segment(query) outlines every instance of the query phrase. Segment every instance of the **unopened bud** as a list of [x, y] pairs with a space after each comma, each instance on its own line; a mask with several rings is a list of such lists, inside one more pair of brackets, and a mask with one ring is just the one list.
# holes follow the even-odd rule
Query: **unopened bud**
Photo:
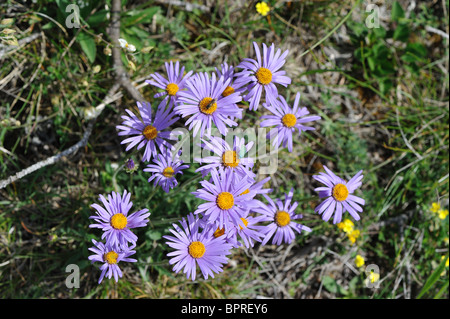
[[93, 73], [95, 74], [100, 72], [101, 70], [101, 66], [99, 65], [95, 65], [92, 70]]
[[103, 51], [105, 55], [110, 56], [112, 55], [112, 51], [110, 47], [108, 46], [106, 47], [105, 47]]
[[145, 54], [150, 52], [154, 47], [152, 46], [147, 46], [149, 47], [145, 47], [140, 51]]
[[128, 66], [131, 70], [136, 71], [136, 67], [134, 63], [132, 61], [128, 61]]

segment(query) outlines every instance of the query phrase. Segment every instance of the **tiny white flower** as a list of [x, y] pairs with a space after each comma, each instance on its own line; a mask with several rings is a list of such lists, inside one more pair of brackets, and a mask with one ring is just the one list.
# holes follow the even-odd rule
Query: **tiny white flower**
[[126, 48], [127, 50], [131, 52], [135, 52], [136, 51], [136, 47], [133, 45], [128, 43], [125, 39], [119, 38], [118, 40], [120, 45], [122, 48]]
[[125, 39], [119, 38], [118, 40], [120, 45], [122, 48], [126, 48], [127, 45], [128, 47], [128, 43]]

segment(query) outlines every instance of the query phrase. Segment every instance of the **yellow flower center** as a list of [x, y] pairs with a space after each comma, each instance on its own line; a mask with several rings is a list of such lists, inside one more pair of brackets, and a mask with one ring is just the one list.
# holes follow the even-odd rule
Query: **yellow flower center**
[[126, 216], [121, 213], [116, 213], [118, 214], [113, 215], [110, 220], [110, 223], [113, 228], [119, 230], [124, 229], [127, 225], [127, 220]]
[[156, 138], [158, 134], [157, 129], [153, 126], [151, 125], [147, 125], [144, 129], [143, 134], [147, 139], [148, 140], [152, 140]]
[[162, 174], [167, 178], [169, 178], [173, 177], [174, 173], [174, 171], [172, 167], [170, 166], [168, 167], [167, 167], [163, 170]]
[[269, 84], [272, 80], [272, 73], [269, 69], [262, 67], [257, 70], [256, 74], [255, 74], [257, 79], [260, 84], [265, 85]]
[[220, 209], [225, 210], [231, 209], [234, 205], [234, 198], [232, 194], [228, 192], [221, 192], [217, 197], [216, 201], [217, 205]]
[[222, 156], [222, 162], [224, 166], [233, 168], [237, 167], [240, 161], [239, 160], [237, 153], [235, 151], [227, 150], [229, 151], [225, 151]]
[[293, 114], [289, 114], [291, 113], [284, 115], [282, 118], [282, 122], [286, 127], [290, 128], [294, 126], [296, 124], [297, 120], [296, 116]]
[[171, 96], [175, 96], [176, 94], [179, 90], [179, 88], [177, 84], [173, 83], [169, 83], [166, 87], [166, 90], [167, 94]]
[[240, 196], [243, 195], [247, 194], [251, 191], [248, 189], [245, 190], [245, 191], [240, 194]]
[[202, 99], [199, 104], [200, 111], [205, 114], [210, 115], [215, 112], [217, 108], [217, 104], [215, 100], [213, 101], [214, 100], [210, 97], [206, 97]]
[[349, 193], [349, 192], [346, 186], [340, 183], [336, 185], [335, 185], [332, 191], [332, 196], [338, 201], [343, 201], [348, 197]]
[[[248, 225], [248, 221], [244, 218], [240, 218], [243, 222], [245, 227], [249, 226]], [[242, 227], [242, 226], [239, 225], [240, 230], [244, 229]]]
[[227, 86], [223, 92], [222, 91], [222, 96], [225, 97], [235, 92], [234, 88], [230, 87], [232, 86]]
[[193, 242], [189, 245], [188, 250], [189, 254], [194, 258], [200, 258], [204, 255], [205, 251], [205, 247], [203, 243], [199, 241], [194, 241], [196, 242]]
[[224, 235], [225, 231], [225, 228], [224, 227], [222, 228], [217, 228], [217, 230], [213, 233], [215, 234], [213, 234], [215, 238], [217, 238], [223, 235]]
[[111, 265], [117, 263], [118, 254], [116, 252], [112, 251], [109, 252], [104, 254], [104, 261]]
[[290, 220], [290, 216], [287, 212], [283, 211], [278, 211], [275, 215], [275, 222], [278, 226], [283, 227], [289, 224]]

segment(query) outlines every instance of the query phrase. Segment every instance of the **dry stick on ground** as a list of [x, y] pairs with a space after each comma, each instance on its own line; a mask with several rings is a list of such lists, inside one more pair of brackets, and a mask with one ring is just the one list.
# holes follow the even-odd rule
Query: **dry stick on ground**
[[[1, 189], [14, 182], [46, 166], [51, 165], [59, 161], [64, 157], [76, 152], [80, 148], [85, 146], [92, 131], [96, 118], [95, 118], [89, 122], [86, 130], [82, 138], [79, 142], [67, 149], [56, 155], [52, 156], [29, 167], [11, 176], [4, 180], [0, 180], [0, 189]], [[116, 96], [114, 96], [120, 86], [121, 85], [117, 83], [110, 89], [107, 95], [103, 101], [98, 107], [104, 106], [119, 98]]]
[[113, 43], [112, 53], [113, 65], [115, 70], [116, 76], [116, 81], [122, 85], [128, 92], [136, 101], [142, 102], [145, 100], [138, 90], [134, 87], [129, 78], [128, 74], [125, 69], [122, 63], [121, 56], [121, 49], [118, 40], [120, 36], [120, 24], [121, 4], [121, 0], [112, 0], [111, 19], [110, 29], [109, 27], [108, 33]]
[[[86, 146], [96, 120], [106, 105], [119, 98], [120, 97], [116, 93], [120, 86], [126, 89], [131, 96], [138, 101], [144, 101], [144, 99], [135, 86], [131, 82], [123, 66], [120, 56], [120, 48], [115, 45], [112, 52], [113, 56], [113, 66], [116, 72], [116, 83], [111, 87], [102, 103], [95, 108], [99, 110], [88, 124], [87, 128], [82, 138], [78, 143], [56, 155], [34, 164], [27, 168], [11, 176], [4, 180], [0, 180], [0, 189], [4, 188], [8, 185], [42, 168], [56, 163], [64, 157], [72, 154], [82, 147]], [[121, 1], [113, 0], [112, 7], [112, 20], [110, 30], [110, 36], [113, 42], [117, 44], [120, 33], [120, 21]]]

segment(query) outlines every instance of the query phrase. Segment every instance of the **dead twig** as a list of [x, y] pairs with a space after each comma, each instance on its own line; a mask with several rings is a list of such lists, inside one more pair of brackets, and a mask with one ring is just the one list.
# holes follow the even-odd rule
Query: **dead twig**
[[133, 99], [141, 102], [145, 100], [138, 90], [130, 81], [129, 76], [122, 63], [121, 56], [121, 51], [118, 40], [120, 37], [120, 24], [121, 2], [120, 0], [113, 0], [111, 10], [111, 23], [108, 32], [109, 36], [114, 44], [112, 48], [112, 52], [113, 64], [116, 76], [116, 80], [122, 87], [126, 89]]
[[[91, 117], [86, 129], [81, 140], [78, 143], [56, 155], [50, 157], [44, 160], [34, 164], [27, 168], [5, 179], [0, 181], [0, 189], [4, 188], [8, 185], [46, 166], [54, 164], [63, 158], [74, 153], [82, 147], [86, 146], [96, 120], [103, 110], [106, 105], [118, 99], [122, 94], [115, 94], [121, 86], [126, 89], [129, 94], [137, 101], [144, 101], [144, 99], [137, 89], [129, 79], [128, 74], [123, 66], [120, 55], [121, 54], [120, 49], [116, 44], [112, 49], [113, 63], [113, 67], [116, 73], [116, 82], [111, 88], [102, 103], [95, 108], [95, 111]], [[117, 45], [120, 34], [120, 24], [121, 0], [113, 0], [111, 14], [112, 12], [112, 19], [109, 31], [109, 35]], [[33, 38], [33, 39], [39, 37], [39, 34]]]
[[[82, 138], [78, 143], [56, 155], [50, 157], [44, 160], [34, 164], [27, 168], [11, 176], [4, 180], [0, 180], [0, 189], [4, 188], [8, 185], [46, 166], [54, 164], [60, 160], [64, 157], [68, 156], [74, 153], [79, 149], [87, 145], [87, 142], [92, 132], [96, 119], [100, 113], [98, 113], [96, 117], [91, 120], [88, 124], [85, 132]], [[117, 83], [110, 89], [107, 95], [101, 104], [103, 107], [118, 98], [118, 97], [114, 95], [121, 85]]]

